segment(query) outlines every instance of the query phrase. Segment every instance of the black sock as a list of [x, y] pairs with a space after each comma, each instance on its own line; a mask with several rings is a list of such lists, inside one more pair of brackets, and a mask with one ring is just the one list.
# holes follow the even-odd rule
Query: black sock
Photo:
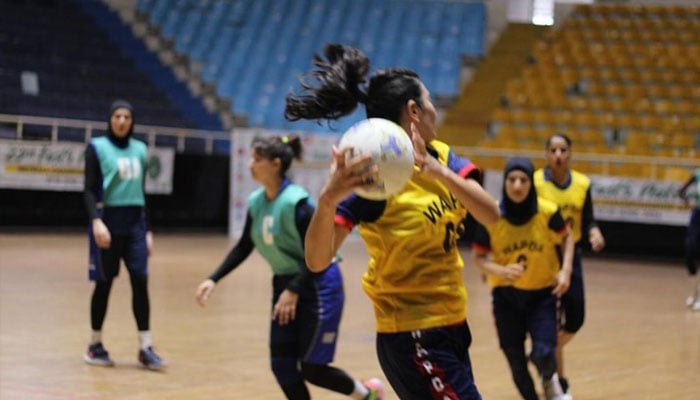
[[560, 377], [559, 379], [560, 385], [562, 389], [563, 392], [566, 393], [568, 392], [569, 386], [568, 382], [566, 378]]

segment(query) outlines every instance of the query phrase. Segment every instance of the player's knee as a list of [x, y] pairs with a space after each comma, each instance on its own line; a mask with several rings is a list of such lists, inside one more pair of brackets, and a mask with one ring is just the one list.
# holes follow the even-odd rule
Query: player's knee
[[113, 282], [113, 278], [107, 278], [107, 279], [95, 281], [95, 291], [100, 292], [109, 292], [111, 289]]
[[689, 275], [693, 276], [697, 275], [698, 270], [696, 261], [695, 260], [695, 255], [690, 253], [689, 253], [687, 254], [686, 255], [685, 264]]
[[512, 372], [515, 375], [519, 375], [519, 374], [527, 371], [527, 359], [524, 352], [522, 348], [502, 348]]
[[585, 314], [585, 302], [582, 295], [580, 298], [570, 298], [562, 310], [563, 311], [560, 329], [565, 332], [570, 334], [574, 334], [578, 332], [584, 324]]
[[563, 327], [564, 331], [570, 334], [574, 334], [578, 332], [584, 324], [585, 314], [581, 309], [578, 313], [571, 313], [571, 315], [567, 315], [566, 321]]
[[297, 366], [297, 360], [294, 358], [285, 358], [273, 357], [271, 360], [271, 369], [279, 384], [282, 386], [300, 381], [302, 378]]
[[312, 364], [303, 362], [301, 364], [301, 373], [305, 381], [315, 384], [322, 381], [324, 376], [326, 375], [325, 370], [328, 367], [325, 365]]
[[532, 351], [530, 355], [530, 359], [536, 367], [541, 376], [546, 380], [550, 379], [556, 370], [556, 362], [555, 347], [549, 344], [537, 342], [532, 345]]
[[132, 286], [147, 286], [148, 280], [148, 272], [144, 269], [129, 269], [129, 278], [131, 282]]

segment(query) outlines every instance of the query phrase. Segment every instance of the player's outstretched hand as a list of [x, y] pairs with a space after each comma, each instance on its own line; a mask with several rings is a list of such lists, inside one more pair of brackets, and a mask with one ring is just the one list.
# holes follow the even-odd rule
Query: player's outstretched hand
[[208, 299], [216, 284], [213, 280], [207, 279], [201, 283], [198, 287], [196, 291], [196, 300], [200, 306], [204, 307]]

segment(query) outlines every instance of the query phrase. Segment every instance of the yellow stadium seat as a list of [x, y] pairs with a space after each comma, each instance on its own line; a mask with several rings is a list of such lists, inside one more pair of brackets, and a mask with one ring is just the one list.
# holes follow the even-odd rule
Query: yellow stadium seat
[[695, 139], [693, 135], [679, 132], [669, 134], [670, 138], [669, 145], [682, 148], [695, 148]]
[[508, 123], [510, 123], [512, 119], [511, 117], [511, 113], [509, 109], [502, 107], [498, 107], [493, 111], [491, 116], [491, 120], [495, 122]]
[[576, 161], [576, 169], [586, 174], [599, 175], [603, 174], [603, 166], [601, 162], [582, 160], [578, 160], [580, 161]]
[[628, 163], [612, 163], [608, 165], [608, 174], [613, 176], [634, 177], [645, 177], [646, 173], [644, 171], [640, 171], [639, 165], [632, 164]]
[[627, 149], [628, 154], [644, 155], [650, 153], [649, 141], [651, 134], [646, 132], [640, 131], [630, 131], [626, 134], [625, 141], [625, 146]]
[[504, 168], [505, 164], [503, 157], [492, 156], [480, 156], [476, 157], [470, 158], [475, 164], [483, 170], [501, 170]]
[[662, 179], [666, 181], [673, 181], [682, 183], [688, 180], [691, 175], [692, 171], [688, 169], [680, 167], [667, 166], [663, 168]]

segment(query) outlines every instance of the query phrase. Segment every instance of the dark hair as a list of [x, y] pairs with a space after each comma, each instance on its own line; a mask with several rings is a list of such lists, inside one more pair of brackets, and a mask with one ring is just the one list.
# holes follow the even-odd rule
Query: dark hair
[[313, 63], [318, 68], [307, 74], [318, 82], [318, 87], [308, 83], [303, 76], [300, 80], [304, 94], [296, 95], [291, 93], [286, 97], [285, 118], [290, 121], [327, 119], [333, 120], [349, 114], [354, 111], [359, 103], [364, 103], [367, 118], [377, 117], [390, 120], [398, 124], [403, 108], [411, 98], [421, 107], [422, 84], [418, 74], [411, 70], [402, 68], [390, 68], [377, 71], [372, 75], [365, 89], [365, 75], [369, 72], [370, 61], [359, 49], [339, 44], [327, 44], [324, 50], [325, 60], [318, 54], [313, 55]]
[[302, 146], [300, 136], [293, 134], [288, 136], [275, 136], [264, 138], [259, 136], [253, 140], [251, 147], [255, 153], [269, 160], [280, 159], [281, 163], [280, 175], [284, 176], [291, 165], [293, 159], [301, 160], [302, 152]]
[[563, 139], [566, 143], [567, 147], [571, 148], [572, 146], [572, 142], [571, 138], [567, 135], [563, 133], [553, 133], [547, 140], [545, 144], [545, 149], [548, 149], [550, 146], [552, 141], [555, 137], [559, 137]]

